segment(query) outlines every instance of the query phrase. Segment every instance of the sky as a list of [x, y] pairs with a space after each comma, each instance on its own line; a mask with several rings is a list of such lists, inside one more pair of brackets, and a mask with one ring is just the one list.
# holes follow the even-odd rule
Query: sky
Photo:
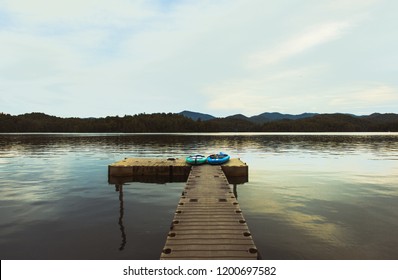
[[341, 112], [362, 115], [374, 113], [398, 113], [398, 1], [368, 0], [278, 0], [83, 0], [0, 0], [0, 112], [14, 115], [37, 112], [64, 117], [95, 117], [132, 115], [142, 113], [194, 111], [221, 117], [239, 113], [249, 116], [270, 112], [297, 114], [306, 112], [325, 113]]

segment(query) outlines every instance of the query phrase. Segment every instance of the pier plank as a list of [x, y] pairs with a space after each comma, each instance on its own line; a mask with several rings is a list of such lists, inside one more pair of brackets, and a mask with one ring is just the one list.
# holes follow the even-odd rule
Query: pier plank
[[193, 166], [189, 175], [184, 191], [183, 191], [170, 227], [170, 231], [167, 237], [165, 245], [160, 257], [160, 259], [222, 259], [226, 260], [233, 259], [258, 259], [258, 253], [248, 227], [238, 203], [232, 191], [226, 176], [220, 166], [202, 165], [204, 166]]

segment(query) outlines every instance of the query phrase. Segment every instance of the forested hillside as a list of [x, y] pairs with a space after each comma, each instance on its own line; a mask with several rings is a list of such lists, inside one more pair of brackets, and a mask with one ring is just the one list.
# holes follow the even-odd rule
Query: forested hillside
[[314, 116], [300, 119], [287, 119], [261, 122], [255, 121], [242, 115], [236, 115], [224, 118], [215, 118], [204, 121], [200, 119], [196, 120], [186, 117], [180, 114], [166, 113], [127, 115], [122, 117], [116, 116], [101, 118], [62, 118], [41, 113], [31, 113], [15, 116], [7, 114], [0, 114], [0, 132], [108, 132], [131, 133], [164, 132], [389, 132], [398, 132], [398, 114], [374, 114], [367, 116], [355, 116], [347, 114], [315, 114]]

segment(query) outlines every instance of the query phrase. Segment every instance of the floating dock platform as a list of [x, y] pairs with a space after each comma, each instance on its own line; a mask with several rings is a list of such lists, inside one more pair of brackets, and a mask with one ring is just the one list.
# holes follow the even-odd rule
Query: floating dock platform
[[[173, 158], [166, 159], [158, 158], [124, 158], [126, 159], [113, 163], [108, 166], [108, 175], [109, 183], [114, 184], [121, 184], [125, 182], [156, 182], [160, 183], [171, 182], [186, 182], [190, 173], [192, 166], [186, 163], [185, 159]], [[248, 166], [238, 158], [232, 158], [226, 163], [220, 166], [225, 174], [230, 184], [242, 184], [248, 181]]]

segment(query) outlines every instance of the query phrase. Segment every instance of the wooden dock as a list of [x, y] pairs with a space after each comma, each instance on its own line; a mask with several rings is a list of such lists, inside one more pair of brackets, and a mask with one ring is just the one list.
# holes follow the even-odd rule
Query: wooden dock
[[224, 260], [235, 259], [243, 260], [250, 259], [258, 259], [259, 255], [233, 190], [229, 184], [233, 184], [236, 191], [236, 184], [242, 184], [248, 181], [248, 166], [239, 159], [235, 158], [224, 164], [215, 166], [209, 165], [192, 166], [187, 164], [184, 159], [136, 158], [126, 158], [108, 166], [108, 181], [119, 189], [127, 182], [187, 182], [179, 201], [160, 259], [182, 259], [186, 260], [193, 259], [220, 259]]
[[164, 248], [159, 259], [168, 259], [172, 260], [179, 259], [221, 259], [225, 260], [232, 259], [258, 259], [259, 255], [239, 205], [226, 177], [220, 166], [201, 165], [203, 166], [193, 166], [177, 207]]
[[[184, 158], [171, 158], [167, 159], [157, 158], [126, 158], [108, 166], [108, 181], [112, 184], [122, 184], [126, 182], [152, 182], [156, 183], [175, 182], [186, 182], [188, 178], [192, 166], [186, 163]], [[230, 184], [242, 184], [248, 181], [248, 166], [238, 158], [232, 158], [226, 163], [220, 166], [227, 177]]]

